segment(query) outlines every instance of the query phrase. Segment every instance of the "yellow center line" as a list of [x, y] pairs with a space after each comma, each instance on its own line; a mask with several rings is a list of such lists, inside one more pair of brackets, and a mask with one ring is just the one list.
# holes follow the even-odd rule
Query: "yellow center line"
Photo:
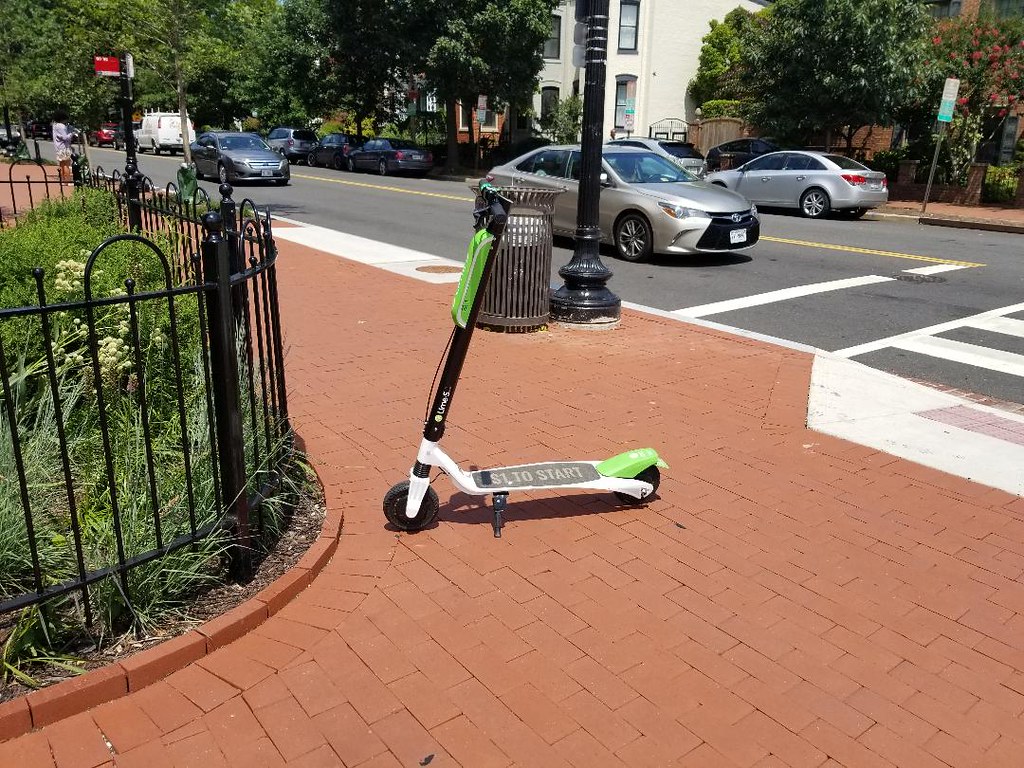
[[983, 267], [988, 265], [981, 263], [947, 259], [888, 251], [833, 244], [774, 237], [761, 235], [760, 240], [765, 241], [809, 247], [896, 258], [964, 267]]
[[[947, 259], [889, 251], [834, 244], [775, 237], [762, 235], [759, 240], [764, 241], [863, 254], [911, 260], [930, 263], [951, 265], [963, 267], [983, 267], [988, 265], [981, 263]], [[464, 202], [472, 200], [471, 197], [415, 190], [372, 183], [292, 173], [292, 177], [364, 188]]]
[[472, 197], [422, 191], [371, 183], [329, 178], [303, 174], [292, 173], [292, 178], [298, 178], [371, 189], [444, 199], [462, 202], [473, 201]]

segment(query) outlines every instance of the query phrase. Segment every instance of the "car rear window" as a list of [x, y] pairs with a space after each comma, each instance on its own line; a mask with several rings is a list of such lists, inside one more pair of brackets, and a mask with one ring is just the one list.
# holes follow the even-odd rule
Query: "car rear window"
[[294, 138], [298, 140], [309, 141], [316, 141], [317, 139], [316, 135], [313, 131], [309, 130], [296, 130], [294, 133]]
[[392, 148], [397, 149], [413, 149], [417, 147], [414, 142], [407, 140], [393, 139], [389, 139]]
[[661, 147], [674, 157], [687, 158], [703, 159], [703, 155], [694, 147], [681, 142], [661, 142]]
[[866, 166], [850, 158], [844, 156], [831, 154], [823, 156], [828, 160], [834, 163], [844, 170], [869, 170]]

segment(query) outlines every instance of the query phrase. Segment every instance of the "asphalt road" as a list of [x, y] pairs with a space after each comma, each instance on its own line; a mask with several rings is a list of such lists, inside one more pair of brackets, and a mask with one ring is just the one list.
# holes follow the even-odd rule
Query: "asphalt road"
[[[784, 211], [762, 214], [762, 240], [751, 250], [734, 256], [660, 257], [645, 265], [618, 261], [609, 247], [601, 255], [614, 274], [608, 286], [624, 300], [833, 351], [895, 374], [1013, 402], [1024, 403], [1024, 240], [1020, 235], [923, 226], [908, 218], [809, 221]], [[472, 195], [466, 183], [428, 179], [383, 177], [292, 165], [292, 183], [286, 188], [240, 184], [233, 195], [238, 202], [247, 197], [277, 215], [440, 256], [461, 260], [471, 228]], [[182, 157], [140, 155], [140, 169], [160, 185], [171, 180]], [[93, 166], [123, 167], [124, 153], [90, 147]], [[570, 242], [556, 240], [551, 280], [560, 285], [557, 269], [572, 258]], [[203, 182], [212, 197], [217, 185]]]

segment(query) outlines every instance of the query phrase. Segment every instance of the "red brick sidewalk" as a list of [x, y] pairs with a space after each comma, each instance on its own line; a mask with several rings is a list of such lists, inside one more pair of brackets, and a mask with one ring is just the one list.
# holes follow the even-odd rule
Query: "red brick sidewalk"
[[1014, 766], [1024, 763], [1024, 500], [804, 429], [809, 355], [629, 311], [616, 331], [477, 335], [452, 414], [445, 447], [464, 467], [556, 458], [602, 458], [626, 446], [651, 444], [668, 460], [659, 496], [643, 509], [619, 508], [607, 494], [513, 495], [503, 539], [493, 539], [486, 509], [439, 478], [440, 524], [415, 536], [385, 530], [380, 499], [413, 461], [428, 388], [447, 334], [450, 287], [428, 285], [281, 242], [281, 280], [293, 420], [325, 485], [330, 508], [345, 515], [334, 559], [295, 600], [245, 637], [137, 692], [0, 745], [2, 768], [342, 766], [696, 766]]

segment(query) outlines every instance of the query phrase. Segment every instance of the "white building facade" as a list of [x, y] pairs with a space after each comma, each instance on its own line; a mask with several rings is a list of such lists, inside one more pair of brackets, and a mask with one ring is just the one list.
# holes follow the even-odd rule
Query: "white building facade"
[[[739, 6], [754, 13], [766, 6], [769, 0], [610, 0], [604, 120], [605, 135], [614, 127], [618, 136], [634, 135], [684, 139], [687, 123], [695, 118], [696, 105], [687, 97], [687, 86], [696, 73], [703, 37], [709, 32], [711, 19], [721, 21], [728, 12]], [[553, 13], [552, 35], [544, 46], [545, 65], [540, 76], [539, 91], [534, 100], [534, 114], [545, 115], [559, 100], [584, 89], [584, 70], [573, 65], [572, 59], [575, 0], [566, 0]], [[528, 133], [532, 122], [523, 116], [513, 116], [512, 135], [518, 138]]]

